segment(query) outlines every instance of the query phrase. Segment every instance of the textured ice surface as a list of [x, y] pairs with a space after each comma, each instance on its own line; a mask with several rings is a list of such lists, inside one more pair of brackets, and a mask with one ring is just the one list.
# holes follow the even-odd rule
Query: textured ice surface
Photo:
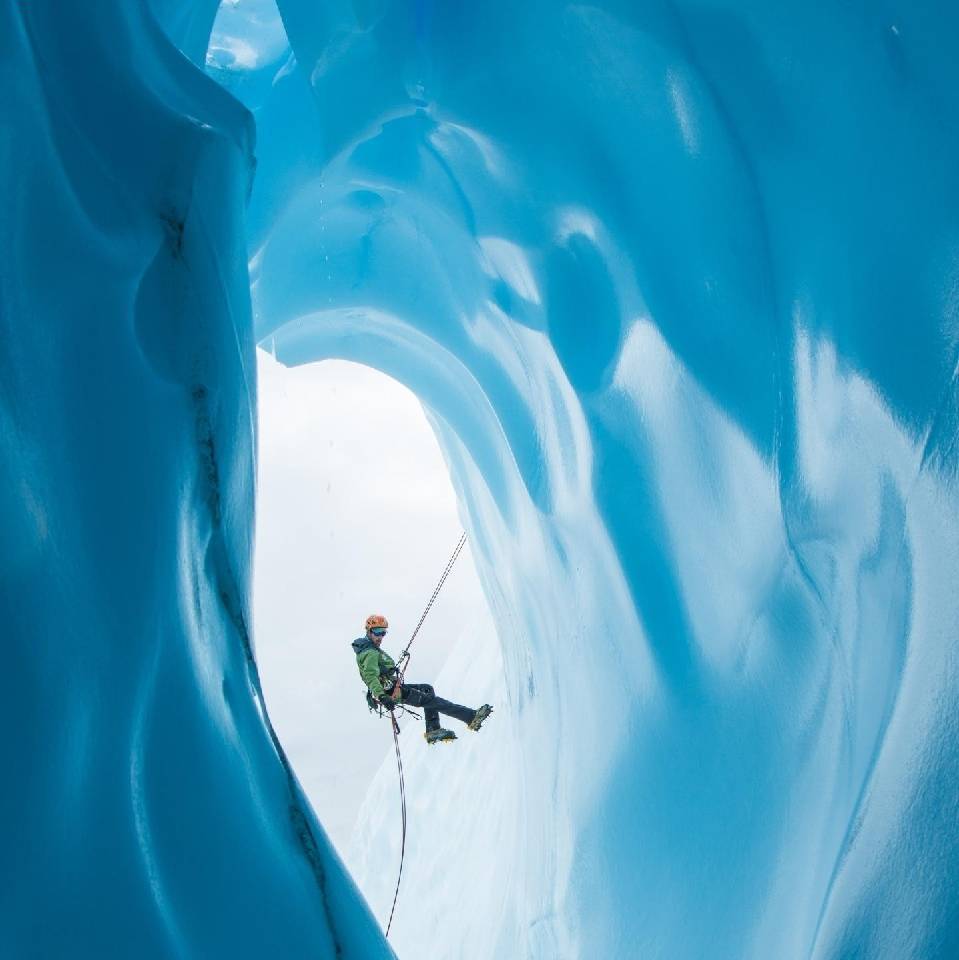
[[[3, 68], [0, 432], [5, 746], [3, 947], [13, 955], [302, 956], [377, 956], [370, 924], [279, 757], [263, 715], [246, 637], [252, 459], [252, 337], [269, 339], [287, 364], [334, 356], [370, 363], [410, 386], [425, 403], [446, 453], [499, 631], [506, 691], [490, 737], [421, 774], [412, 821], [435, 845], [417, 848], [402, 910], [427, 910], [436, 927], [403, 917], [398, 950], [446, 957], [945, 958], [959, 954], [959, 840], [957, 360], [959, 345], [959, 67], [953, 44], [959, 16], [947, 3], [429, 2], [279, 0], [293, 57], [218, 44], [210, 70], [253, 69], [234, 89], [257, 112], [259, 173], [244, 225], [250, 145], [248, 116], [176, 52], [138, 4], [5, 3], [0, 7]], [[194, 61], [202, 60], [215, 5], [153, 0], [156, 17]], [[368, 806], [367, 848], [388, 851], [359, 877], [378, 899], [397, 825], [385, 802]], [[251, 245], [255, 335], [245, 299], [243, 229]], [[496, 674], [495, 658], [481, 655], [476, 676]]]
[[[949, 957], [958, 951], [957, 595], [956, 364], [959, 335], [959, 71], [950, 40], [959, 19], [945, 4], [651, 3], [317, 4], [280, 0], [295, 59], [257, 115], [274, 124], [281, 104], [301, 181], [255, 226], [253, 283], [258, 330], [290, 364], [335, 355], [375, 365], [413, 387], [431, 412], [464, 503], [475, 553], [500, 628], [509, 709], [487, 751], [470, 741], [469, 763], [441, 753], [446, 783], [413, 766], [412, 859], [394, 943], [402, 956], [439, 951], [449, 957]], [[370, 804], [356, 853], [359, 880], [381, 914], [391, 893], [373, 851], [394, 843], [397, 825], [388, 766]], [[304, 177], [302, 128], [321, 138], [322, 161]]]
[[[334, 355], [373, 364], [412, 387], [430, 411], [463, 499], [477, 562], [498, 622], [509, 703], [487, 750], [469, 740], [469, 763], [440, 753], [446, 783], [416, 765], [410, 774], [412, 853], [395, 940], [400, 955], [436, 952], [452, 957], [946, 957], [959, 950], [956, 721], [957, 541], [956, 359], [959, 342], [959, 70], [948, 39], [959, 19], [947, 4], [619, 3], [278, 3], [295, 57], [256, 109], [265, 161], [290, 187], [251, 208], [256, 329], [289, 364]], [[392, 848], [398, 829], [388, 765], [370, 800], [356, 853], [359, 881], [383, 914], [392, 891], [374, 851]], [[307, 177], [306, 146], [321, 157]]]
[[248, 632], [254, 453], [252, 430], [255, 376], [243, 216], [252, 166], [252, 123], [246, 110], [179, 54], [142, 5], [122, 0], [84, 4], [0, 2], [0, 61], [4, 92], [0, 116], [0, 539], [0, 626], [5, 664], [0, 676], [4, 787], [0, 792], [0, 956], [13, 958], [392, 957], [305, 801], [264, 716]]

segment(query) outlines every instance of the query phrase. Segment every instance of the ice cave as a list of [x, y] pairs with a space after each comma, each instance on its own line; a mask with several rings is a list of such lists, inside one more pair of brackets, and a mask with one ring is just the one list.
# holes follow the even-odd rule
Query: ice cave
[[[441, 958], [445, 960], [942, 960], [959, 956], [959, 173], [959, 8], [942, 0], [801, 3], [790, 0], [238, 0], [0, 0], [0, 176], [0, 633], [7, 656], [0, 697], [5, 736], [0, 955], [12, 958]], [[356, 841], [371, 854], [351, 875], [332, 848], [272, 727], [258, 677], [250, 610], [256, 464], [256, 343], [290, 366], [336, 357], [386, 372], [418, 396], [443, 451], [495, 625], [499, 651], [472, 667], [502, 673], [501, 749], [473, 752], [445, 791], [423, 791], [414, 813], [451, 824], [441, 860], [411, 859], [395, 938], [382, 936], [382, 900], [392, 894], [395, 838], [394, 781], [377, 776]], [[433, 756], [421, 749], [410, 762], [426, 783]]]

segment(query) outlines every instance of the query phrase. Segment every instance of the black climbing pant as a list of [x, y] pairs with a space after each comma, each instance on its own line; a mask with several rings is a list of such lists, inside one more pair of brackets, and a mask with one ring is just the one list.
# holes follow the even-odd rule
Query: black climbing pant
[[439, 727], [439, 713], [451, 716], [467, 725], [473, 718], [476, 711], [472, 709], [446, 700], [436, 696], [433, 687], [428, 684], [410, 684], [404, 683], [402, 688], [403, 694], [400, 703], [410, 706], [424, 709], [426, 730], [433, 730]]

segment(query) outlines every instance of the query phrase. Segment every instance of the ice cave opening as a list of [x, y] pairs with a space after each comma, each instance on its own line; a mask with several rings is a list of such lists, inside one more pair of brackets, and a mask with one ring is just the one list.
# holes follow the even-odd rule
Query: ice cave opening
[[[370, 367], [336, 359], [287, 368], [262, 349], [257, 351], [258, 419], [257, 519], [253, 595], [254, 632], [260, 678], [272, 722], [303, 787], [340, 855], [350, 864], [352, 832], [370, 784], [381, 765], [398, 801], [392, 741], [386, 720], [378, 721], [367, 709], [350, 642], [362, 633], [362, 622], [371, 611], [387, 613], [392, 628], [383, 649], [397, 655], [415, 628], [462, 526], [448, 470], [421, 405], [408, 389]], [[487, 674], [487, 664], [498, 662], [498, 640], [467, 544], [418, 634], [408, 681], [439, 683], [437, 679], [453, 653], [470, 668], [451, 667], [458, 689], [444, 691], [445, 697], [470, 701], [503, 684]], [[401, 715], [402, 729], [411, 724], [410, 753], [426, 748], [417, 738], [423, 724]], [[426, 846], [440, 838], [412, 822], [412, 837]], [[400, 831], [400, 808], [398, 802], [385, 805], [395, 831]], [[508, 702], [497, 702], [497, 721], [509, 725]], [[420, 784], [409, 788], [415, 802]]]

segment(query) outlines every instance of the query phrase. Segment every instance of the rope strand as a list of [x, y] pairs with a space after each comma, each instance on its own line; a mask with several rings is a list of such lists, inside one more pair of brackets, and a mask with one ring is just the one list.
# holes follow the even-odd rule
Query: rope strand
[[401, 854], [399, 872], [389, 919], [386, 930], [386, 937], [388, 938], [395, 910], [399, 892], [405, 857], [405, 848], [407, 829], [407, 816], [405, 792], [405, 782], [398, 736], [399, 727], [395, 717], [391, 715], [391, 721], [398, 767], [399, 782], [401, 802], [401, 819], [402, 823], [401, 846]]
[[399, 659], [404, 665], [400, 670], [399, 675], [400, 683], [405, 673], [405, 660], [407, 664], [410, 657], [409, 650], [451, 571], [467, 540], [467, 534], [463, 531], [454, 550], [408, 642]]
[[[397, 761], [401, 804], [401, 852], [398, 876], [386, 932], [388, 938], [397, 903], [405, 858], [405, 849], [407, 830], [407, 813], [405, 791], [405, 782], [399, 740], [399, 727], [395, 712], [391, 711], [390, 717]], [[404, 677], [405, 667], [410, 658], [409, 650], [441, 590], [466, 542], [467, 534], [463, 532], [411, 636], [398, 661], [400, 667], [398, 674], [397, 683], [401, 685]], [[402, 704], [397, 704], [402, 709]]]
[[[401, 819], [402, 825], [400, 866], [392, 905], [385, 936], [388, 938], [398, 898], [404, 864], [407, 827], [407, 815], [405, 791], [405, 784], [399, 740], [399, 727], [395, 712], [390, 711], [390, 716], [398, 768], [401, 803]], [[463, 532], [428, 602], [424, 611], [398, 661], [399, 669], [396, 683], [402, 685], [406, 665], [410, 658], [409, 650], [429, 612], [440, 592], [466, 542], [467, 534]], [[400, 709], [407, 709], [401, 704], [396, 704]]]

